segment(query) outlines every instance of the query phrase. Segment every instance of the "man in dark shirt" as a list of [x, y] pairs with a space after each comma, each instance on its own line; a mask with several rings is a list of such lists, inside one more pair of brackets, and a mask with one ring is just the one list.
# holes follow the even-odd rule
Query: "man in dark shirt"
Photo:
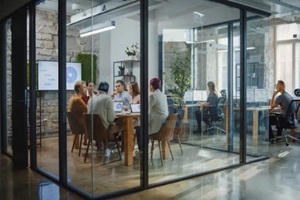
[[[290, 94], [285, 91], [285, 84], [282, 80], [278, 80], [277, 84], [276, 85], [276, 89], [273, 93], [272, 98], [270, 104], [270, 108], [271, 110], [280, 109], [281, 112], [283, 117], [285, 117], [289, 105], [293, 99], [293, 98]], [[269, 117], [269, 141], [271, 141], [272, 142], [274, 137], [272, 129], [272, 125], [277, 125], [278, 123], [276, 115], [272, 115], [272, 110], [271, 113]], [[277, 127], [277, 136], [281, 136], [282, 134], [282, 127]], [[276, 95], [280, 93], [280, 95]]]

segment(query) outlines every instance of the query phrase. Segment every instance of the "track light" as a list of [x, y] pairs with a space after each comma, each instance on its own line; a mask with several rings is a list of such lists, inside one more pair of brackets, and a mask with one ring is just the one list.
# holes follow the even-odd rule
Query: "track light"
[[84, 29], [80, 30], [80, 37], [85, 37], [102, 32], [103, 32], [114, 29], [115, 27], [115, 21], [110, 21], [108, 22], [94, 25]]

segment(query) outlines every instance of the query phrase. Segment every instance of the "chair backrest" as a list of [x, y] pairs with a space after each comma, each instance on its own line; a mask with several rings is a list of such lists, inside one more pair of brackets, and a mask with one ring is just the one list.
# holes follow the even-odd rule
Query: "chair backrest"
[[68, 111], [67, 114], [67, 120], [68, 118], [70, 128], [72, 133], [76, 135], [83, 134], [85, 133], [85, 127], [79, 123], [79, 120], [75, 117], [74, 116], [72, 113], [73, 112]]
[[101, 119], [99, 115], [97, 114], [90, 114], [84, 113], [84, 118], [85, 126], [87, 137], [87, 139], [91, 140], [95, 140], [99, 142], [102, 141], [104, 141], [108, 139], [108, 132], [106, 128], [105, 128]]
[[166, 141], [172, 139], [178, 115], [178, 113], [172, 113], [174, 114], [169, 114], [165, 122], [162, 126], [158, 133], [159, 133], [159, 137], [161, 141]]
[[297, 128], [298, 121], [298, 117], [297, 115], [300, 105], [300, 99], [293, 99], [290, 103], [287, 110], [285, 117], [282, 119], [281, 120], [281, 126], [284, 128]]
[[222, 96], [218, 98], [217, 109], [217, 114], [216, 116], [212, 116], [212, 119], [215, 121], [222, 119], [224, 114], [223, 112], [223, 108], [225, 104], [226, 100], [226, 97]]

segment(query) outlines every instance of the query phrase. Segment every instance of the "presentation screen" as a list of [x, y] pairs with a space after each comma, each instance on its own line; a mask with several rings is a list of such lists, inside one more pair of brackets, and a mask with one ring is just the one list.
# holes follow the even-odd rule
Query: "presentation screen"
[[[54, 61], [39, 61], [38, 64], [38, 90], [58, 90], [58, 62]], [[82, 79], [81, 76], [81, 63], [73, 63], [70, 62], [66, 63], [66, 89], [69, 90], [74, 90], [74, 85], [76, 81], [80, 81]]]

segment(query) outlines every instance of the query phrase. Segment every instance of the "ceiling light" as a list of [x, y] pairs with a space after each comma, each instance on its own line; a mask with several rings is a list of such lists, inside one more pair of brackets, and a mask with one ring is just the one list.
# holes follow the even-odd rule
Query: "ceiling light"
[[91, 26], [87, 28], [80, 30], [80, 37], [84, 37], [88, 36], [102, 32], [103, 32], [114, 29], [115, 27], [115, 21], [110, 21], [108, 22], [99, 24]]

